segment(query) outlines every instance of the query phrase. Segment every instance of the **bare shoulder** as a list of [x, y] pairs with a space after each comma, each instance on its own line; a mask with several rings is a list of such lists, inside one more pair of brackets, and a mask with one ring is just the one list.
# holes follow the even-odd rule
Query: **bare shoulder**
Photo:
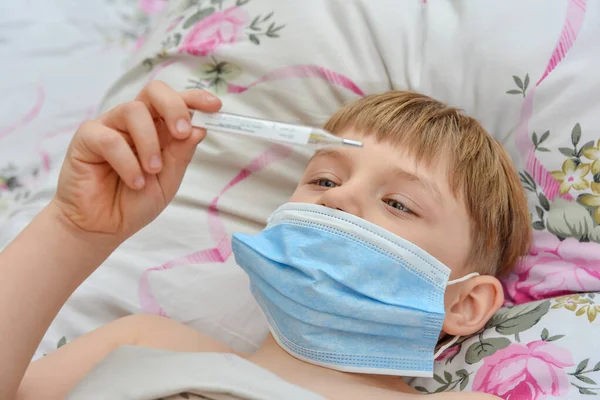
[[194, 329], [176, 321], [164, 317], [153, 315], [142, 314], [129, 316], [115, 322], [123, 326], [119, 328], [134, 332], [133, 344], [141, 346], [152, 347], [175, 351], [190, 352], [215, 352], [234, 353], [240, 355], [244, 355], [233, 350], [228, 346]]
[[[32, 363], [29, 367], [19, 388], [17, 399], [22, 400], [45, 398], [65, 398], [68, 392], [100, 361], [112, 351], [120, 346], [127, 345], [135, 345], [182, 352], [229, 352], [234, 353], [228, 346], [178, 322], [162, 317], [150, 315], [134, 315], [119, 319], [77, 338], [48, 355]], [[60, 375], [55, 373], [61, 371]]]

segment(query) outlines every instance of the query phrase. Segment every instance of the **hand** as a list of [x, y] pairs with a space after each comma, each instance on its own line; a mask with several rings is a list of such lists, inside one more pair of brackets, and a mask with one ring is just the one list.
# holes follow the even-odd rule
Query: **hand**
[[217, 112], [221, 106], [220, 100], [208, 92], [194, 90], [178, 93], [160, 81], [153, 81], [142, 90], [135, 101], [119, 105], [96, 119], [82, 124], [72, 139], [59, 178], [57, 192], [53, 201], [62, 216], [75, 227], [85, 232], [109, 234], [121, 242], [149, 223], [161, 213], [176, 194], [197, 145], [207, 135], [205, 130], [191, 127], [188, 108], [209, 112]]

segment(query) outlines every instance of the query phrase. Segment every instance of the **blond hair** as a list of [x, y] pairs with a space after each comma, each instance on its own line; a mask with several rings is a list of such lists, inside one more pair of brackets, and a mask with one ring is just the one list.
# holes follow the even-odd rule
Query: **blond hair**
[[449, 185], [455, 197], [463, 199], [471, 219], [471, 232], [472, 246], [466, 265], [472, 265], [477, 272], [497, 276], [504, 276], [513, 269], [520, 257], [526, 253], [532, 239], [529, 215], [524, 191], [511, 160], [500, 144], [487, 133], [477, 120], [464, 114], [460, 109], [448, 106], [425, 95], [402, 91], [392, 91], [386, 93], [368, 96], [337, 111], [323, 127], [336, 135], [350, 129], [366, 136], [374, 135], [378, 141], [386, 141], [407, 150], [420, 161], [431, 163], [444, 153], [449, 159]]

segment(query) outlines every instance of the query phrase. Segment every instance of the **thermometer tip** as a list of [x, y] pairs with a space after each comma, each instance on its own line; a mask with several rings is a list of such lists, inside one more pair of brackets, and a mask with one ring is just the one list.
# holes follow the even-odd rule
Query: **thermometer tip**
[[363, 143], [362, 142], [348, 139], [342, 139], [342, 143], [345, 145], [347, 145], [357, 147], [363, 147]]

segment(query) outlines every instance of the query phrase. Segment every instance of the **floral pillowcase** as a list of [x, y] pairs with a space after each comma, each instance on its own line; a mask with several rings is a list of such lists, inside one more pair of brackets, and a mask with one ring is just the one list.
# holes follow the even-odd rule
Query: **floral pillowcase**
[[[530, 199], [534, 241], [529, 253], [503, 283], [508, 303], [517, 304], [573, 293], [600, 291], [600, 140], [591, 133], [584, 132], [580, 124], [576, 123], [569, 134], [553, 137], [549, 130], [538, 136], [534, 131], [530, 137], [531, 146], [527, 164], [520, 172], [521, 180]], [[559, 167], [545, 169], [545, 165]]]
[[[506, 87], [506, 96], [523, 103], [515, 131], [508, 140], [515, 143], [516, 151], [510, 153], [517, 162], [522, 182], [529, 196], [535, 245], [517, 268], [504, 282], [508, 304], [518, 304], [568, 294], [600, 290], [600, 139], [593, 131], [595, 120], [583, 119], [570, 124], [568, 114], [579, 115], [581, 107], [561, 111], [551, 118], [543, 112], [543, 103], [552, 101], [551, 110], [562, 108], [552, 93], [565, 77], [571, 77], [569, 60], [565, 60], [583, 39], [579, 37], [589, 12], [582, 0], [569, 0], [567, 4], [562, 29], [554, 50], [539, 74], [525, 70], [513, 77], [514, 87]], [[365, 95], [353, 82], [340, 75], [316, 66], [297, 66], [271, 71], [253, 83], [245, 85], [238, 83], [245, 70], [235, 63], [220, 58], [219, 51], [246, 42], [259, 47], [288, 40], [285, 35], [289, 27], [279, 19], [279, 14], [267, 7], [255, 15], [250, 0], [231, 0], [206, 2], [182, 1], [173, 3], [166, 14], [160, 49], [150, 46], [142, 48], [136, 57], [147, 70], [150, 78], [170, 65], [169, 54], [184, 54], [198, 58], [199, 64], [185, 87], [208, 89], [222, 96], [237, 95], [258, 84], [292, 76], [296, 78], [320, 77], [360, 95]], [[162, 0], [147, 0], [139, 2], [150, 12], [166, 6]], [[538, 70], [538, 60], [524, 60], [527, 69]], [[146, 39], [143, 34], [138, 41], [141, 48]], [[275, 4], [264, 0], [260, 5], [266, 7]], [[424, 7], [433, 6], [423, 2]]]
[[436, 361], [434, 378], [417, 378], [410, 380], [410, 384], [422, 393], [432, 393], [446, 391], [477, 391], [492, 394], [504, 399], [539, 400], [550, 397], [574, 399], [584, 395], [600, 395], [600, 349], [597, 345], [597, 325], [600, 319], [595, 319], [600, 311], [597, 301], [600, 292], [561, 296], [553, 299], [538, 301], [502, 309], [487, 323], [486, 327], [473, 336], [459, 339], [458, 344], [446, 350]]
[[521, 103], [519, 116], [513, 131], [504, 142], [516, 163], [524, 187], [528, 196], [535, 241], [528, 254], [504, 282], [506, 296], [509, 304], [517, 304], [569, 294], [600, 291], [600, 138], [595, 128], [600, 125], [597, 110], [599, 104], [597, 92], [593, 89], [600, 77], [590, 66], [596, 64], [589, 58], [597, 54], [590, 45], [597, 42], [590, 28], [595, 27], [594, 10], [584, 0], [569, 0], [566, 4], [562, 28], [550, 57], [541, 64], [539, 60], [527, 60], [526, 68], [535, 71], [530, 79], [529, 70], [513, 77], [514, 86], [505, 92]]
[[[561, 82], [573, 76], [563, 60], [577, 43], [586, 12], [585, 0], [569, 0], [561, 33], [555, 48], [541, 72], [536, 60], [527, 60], [527, 67], [512, 79], [513, 87], [507, 87], [504, 95], [519, 103], [521, 111], [514, 131], [506, 141], [514, 144], [515, 149], [510, 149], [529, 199], [535, 241], [529, 253], [511, 275], [503, 281], [508, 305], [489, 321], [484, 329], [447, 350], [437, 364], [435, 379], [415, 379], [410, 382], [421, 392], [462, 391], [483, 391], [507, 399], [540, 399], [551, 396], [567, 398], [600, 394], [600, 352], [594, 350], [600, 305], [596, 303], [596, 293], [600, 291], [600, 138], [593, 129], [600, 121], [594, 121], [595, 113], [589, 112], [580, 120], [583, 96], [567, 93]], [[280, 67], [265, 72], [256, 63], [243, 65], [244, 58], [231, 56], [232, 45], [242, 43], [263, 47], [268, 43], [285, 43], [285, 47], [294, 48], [289, 35], [291, 19], [281, 21], [279, 12], [254, 9], [249, 0], [204, 2], [182, 1], [173, 3], [161, 37], [160, 48], [151, 47], [152, 36], [142, 48], [136, 58], [147, 71], [149, 79], [166, 76], [166, 69], [176, 65], [173, 55], [197, 57], [192, 72], [186, 75], [187, 88], [205, 88], [225, 97], [235, 96], [262, 84], [292, 77], [298, 79], [318, 78], [330, 85], [339, 85], [355, 95], [361, 96], [373, 90], [363, 92], [352, 80], [329, 69], [306, 63]], [[262, 76], [248, 84], [248, 69]], [[260, 5], [265, 7], [280, 3], [265, 1]], [[562, 104], [570, 101], [574, 104], [570, 110]], [[423, 1], [423, 7], [436, 6]], [[550, 103], [551, 112], [543, 108]]]

